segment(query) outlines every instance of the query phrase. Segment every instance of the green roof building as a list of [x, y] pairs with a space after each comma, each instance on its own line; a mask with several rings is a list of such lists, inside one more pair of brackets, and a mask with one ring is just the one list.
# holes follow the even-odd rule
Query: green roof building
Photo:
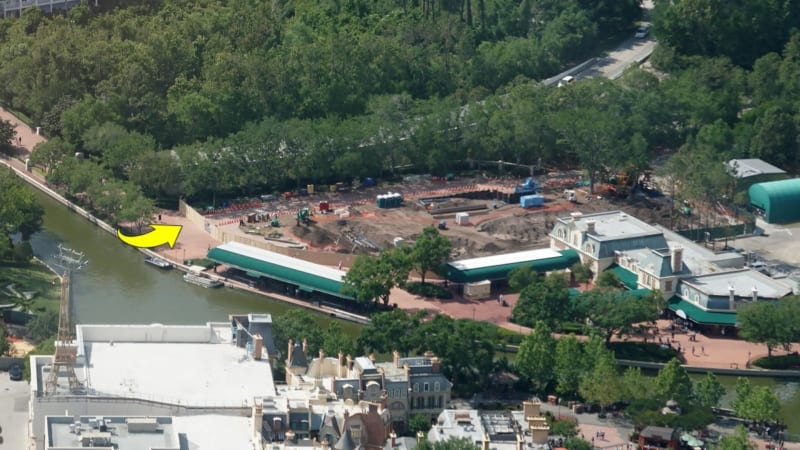
[[507, 279], [510, 271], [523, 266], [531, 266], [538, 272], [544, 272], [567, 269], [579, 261], [578, 253], [570, 249], [558, 251], [550, 249], [533, 250], [450, 262], [447, 265], [447, 280], [457, 283], [472, 283], [486, 280], [493, 281]]
[[764, 220], [769, 223], [787, 223], [800, 221], [800, 208], [796, 205], [800, 205], [800, 178], [789, 179], [755, 184], [748, 189], [749, 200], [751, 205], [763, 213]]
[[350, 300], [353, 298], [340, 293], [345, 272], [332, 268], [300, 259], [235, 242], [229, 242], [209, 250], [207, 257], [212, 261], [242, 270], [248, 275], [256, 278], [264, 277], [290, 284], [296, 286], [298, 290], [310, 294], [317, 292], [342, 299]]

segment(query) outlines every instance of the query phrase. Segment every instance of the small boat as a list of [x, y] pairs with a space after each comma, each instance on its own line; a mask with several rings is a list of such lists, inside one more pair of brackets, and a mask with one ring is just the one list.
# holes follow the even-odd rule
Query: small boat
[[218, 280], [215, 280], [203, 275], [189, 272], [184, 275], [183, 279], [188, 283], [207, 288], [216, 288], [224, 286], [224, 283]]
[[163, 259], [156, 257], [150, 256], [145, 257], [145, 262], [152, 265], [162, 269], [170, 269], [173, 267], [171, 263]]

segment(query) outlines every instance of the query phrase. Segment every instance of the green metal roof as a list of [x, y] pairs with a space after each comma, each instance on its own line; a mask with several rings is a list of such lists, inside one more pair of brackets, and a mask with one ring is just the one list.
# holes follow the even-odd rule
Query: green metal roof
[[297, 285], [299, 290], [307, 292], [316, 291], [345, 299], [352, 299], [352, 297], [344, 295], [340, 291], [343, 284], [341, 280], [344, 272], [321, 265], [280, 254], [234, 242], [230, 242], [209, 250], [207, 256], [210, 260], [242, 270], [251, 275], [255, 274], [292, 284]]
[[567, 269], [580, 260], [577, 251], [570, 249], [553, 252], [559, 254], [557, 256], [525, 261], [512, 262], [481, 267], [469, 268], [458, 268], [458, 261], [447, 264], [447, 279], [453, 282], [460, 283], [469, 283], [487, 280], [500, 280], [507, 279], [509, 272], [519, 267], [527, 266], [531, 266], [538, 272], [544, 272]]
[[637, 283], [638, 279], [638, 275], [625, 268], [620, 266], [616, 264], [612, 264], [607, 270], [611, 270], [625, 287], [631, 290], [637, 290], [638, 286]]
[[769, 223], [786, 223], [800, 221], [800, 210], [797, 206], [800, 202], [800, 178], [782, 180], [753, 184], [748, 190], [749, 199], [751, 204], [759, 208], [763, 209], [765, 213], [764, 218]]
[[728, 313], [707, 311], [690, 302], [687, 301], [677, 296], [673, 296], [669, 302], [668, 308], [676, 313], [679, 309], [684, 312], [689, 320], [699, 324], [712, 325], [723, 325], [732, 326], [736, 325], [736, 313], [732, 312]]

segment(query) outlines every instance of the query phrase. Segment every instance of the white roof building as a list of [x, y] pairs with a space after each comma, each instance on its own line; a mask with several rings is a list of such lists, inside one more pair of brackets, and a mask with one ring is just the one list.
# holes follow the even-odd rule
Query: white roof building
[[[121, 417], [144, 416], [222, 415], [245, 419], [252, 414], [253, 407], [264, 397], [274, 397], [275, 389], [270, 364], [262, 343], [235, 342], [236, 329], [229, 323], [209, 323], [199, 326], [171, 325], [76, 325], [76, 337], [71, 346], [76, 355], [74, 371], [82, 387], [79, 391], [71, 390], [63, 372], [55, 390], [48, 388], [53, 356], [31, 356], [31, 400], [33, 421], [32, 430], [38, 449], [45, 449], [46, 416], [110, 416]], [[199, 440], [216, 438], [223, 431], [201, 425], [196, 427], [195, 435]], [[197, 444], [199, 448], [253, 449], [252, 442], [246, 447], [226, 445], [219, 447], [210, 441]], [[195, 417], [190, 424], [182, 418], [175, 418], [172, 423], [191, 426], [201, 419]], [[253, 432], [244, 436], [249, 442]]]

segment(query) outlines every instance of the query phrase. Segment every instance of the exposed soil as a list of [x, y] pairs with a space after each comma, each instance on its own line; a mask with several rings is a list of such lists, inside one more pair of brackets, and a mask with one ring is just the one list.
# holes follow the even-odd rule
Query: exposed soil
[[[259, 234], [279, 233], [282, 238], [304, 244], [314, 250], [344, 253], [373, 253], [381, 249], [393, 247], [399, 238], [411, 244], [425, 226], [436, 226], [442, 220], [446, 221], [447, 229], [441, 231], [453, 244], [452, 258], [477, 257], [506, 252], [547, 247], [550, 232], [556, 219], [576, 210], [585, 213], [621, 210], [646, 222], [670, 226], [671, 202], [665, 197], [650, 198], [639, 195], [624, 198], [602, 195], [588, 195], [587, 188], [574, 188], [578, 202], [571, 202], [564, 198], [564, 187], [570, 188], [575, 182], [575, 176], [571, 171], [545, 176], [543, 193], [546, 205], [533, 209], [524, 209], [518, 203], [508, 204], [503, 201], [508, 195], [492, 191], [493, 184], [508, 192], [508, 188], [522, 180], [463, 180], [450, 184], [415, 182], [392, 185], [388, 191], [405, 193], [406, 199], [402, 207], [381, 209], [375, 206], [374, 195], [388, 190], [374, 188], [356, 193], [325, 195], [276, 202], [268, 208], [273, 211], [285, 211], [280, 217], [281, 227], [277, 229], [262, 225]], [[349, 217], [339, 218], [331, 212], [327, 214], [316, 212], [310, 225], [298, 225], [291, 211], [304, 207], [314, 208], [321, 199], [336, 202], [336, 209], [349, 211]], [[462, 225], [456, 224], [453, 208], [485, 207], [476, 211], [467, 211], [470, 223]], [[480, 193], [460, 194], [458, 188], [475, 183], [488, 186], [487, 191]], [[348, 206], [342, 206], [343, 201], [349, 202]]]

